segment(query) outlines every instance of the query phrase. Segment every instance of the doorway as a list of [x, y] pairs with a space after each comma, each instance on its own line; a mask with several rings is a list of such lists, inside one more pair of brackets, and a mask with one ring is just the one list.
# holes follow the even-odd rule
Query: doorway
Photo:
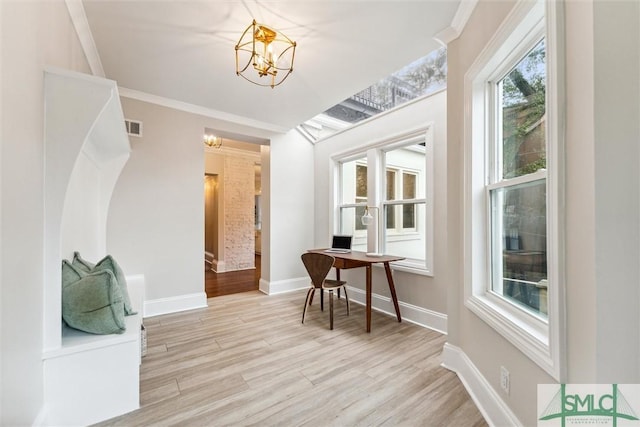
[[242, 269], [231, 271], [225, 271], [224, 265], [224, 254], [220, 252], [223, 248], [225, 231], [219, 228], [225, 227], [223, 218], [224, 212], [224, 189], [220, 188], [225, 179], [221, 175], [210, 173], [204, 175], [204, 228], [205, 266], [204, 270], [205, 276], [205, 290], [207, 298], [243, 292], [258, 290], [261, 272], [260, 236], [261, 220], [260, 191], [260, 169], [256, 167], [251, 181], [255, 180], [255, 194], [253, 208], [249, 213], [254, 217], [255, 233], [258, 242], [255, 248], [255, 268]]

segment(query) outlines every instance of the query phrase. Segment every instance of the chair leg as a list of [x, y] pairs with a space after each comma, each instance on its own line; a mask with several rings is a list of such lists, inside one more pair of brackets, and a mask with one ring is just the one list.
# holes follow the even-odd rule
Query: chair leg
[[343, 286], [346, 303], [347, 309], [347, 315], [351, 314], [350, 313], [350, 308], [349, 299], [347, 293], [346, 286]]
[[315, 287], [311, 287], [308, 291], [305, 301], [305, 303], [302, 316], [302, 323], [304, 323], [307, 307], [312, 304], [311, 303], [315, 291]]
[[330, 318], [330, 330], [333, 330], [333, 290], [329, 290], [329, 294]]

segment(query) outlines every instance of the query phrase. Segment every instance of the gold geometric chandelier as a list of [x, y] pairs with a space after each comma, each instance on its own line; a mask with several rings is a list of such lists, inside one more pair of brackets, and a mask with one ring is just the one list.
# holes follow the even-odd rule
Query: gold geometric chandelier
[[293, 70], [293, 64], [295, 55], [296, 43], [283, 34], [253, 20], [252, 24], [248, 26], [235, 47], [236, 55], [236, 74], [257, 85], [275, 87], [283, 82]]

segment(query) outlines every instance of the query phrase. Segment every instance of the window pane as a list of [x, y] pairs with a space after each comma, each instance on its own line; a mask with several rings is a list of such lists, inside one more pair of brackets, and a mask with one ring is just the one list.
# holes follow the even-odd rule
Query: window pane
[[403, 214], [403, 229], [413, 229], [416, 227], [415, 222], [415, 204], [408, 204], [402, 206]]
[[[424, 232], [419, 233], [415, 231], [411, 232], [399, 232], [396, 230], [386, 230], [384, 237], [384, 252], [406, 257], [409, 260], [424, 261], [426, 256], [426, 236]], [[412, 211], [411, 217], [413, 220], [415, 229], [415, 219], [418, 218], [421, 223], [419, 229], [424, 230], [425, 208], [425, 203], [417, 203], [397, 206], [389, 205], [384, 206], [384, 211], [386, 216], [391, 211], [398, 208], [407, 209]]]
[[403, 182], [410, 176], [408, 184], [400, 183], [396, 182], [396, 191], [392, 199], [387, 196], [387, 200], [396, 200], [398, 194], [402, 192], [403, 199], [412, 198], [425, 198], [424, 188], [424, 184], [419, 181], [425, 177], [426, 171], [426, 165], [425, 148], [424, 143], [417, 143], [385, 152], [385, 163], [388, 172], [391, 169], [398, 171], [402, 171], [402, 176]]
[[352, 250], [367, 251], [366, 242], [366, 231], [357, 232], [356, 230], [366, 230], [366, 227], [362, 226], [361, 218], [364, 213], [364, 207], [340, 207], [340, 227], [339, 234], [354, 236], [352, 242]]
[[359, 164], [356, 167], [356, 196], [360, 198], [365, 198], [366, 200], [367, 194], [367, 166]]
[[494, 190], [491, 193], [492, 229], [492, 290], [497, 293], [525, 308], [546, 317], [547, 297], [546, 228], [546, 179]]
[[[386, 200], [396, 200], [396, 171], [387, 169], [386, 174]], [[386, 229], [392, 229], [396, 227], [396, 220], [395, 209], [388, 209], [386, 217]]]
[[502, 142], [502, 178], [511, 178], [531, 173], [546, 167], [545, 110], [546, 78], [545, 58], [546, 54], [544, 40], [542, 40], [518, 63], [498, 85], [498, 91], [501, 104]]
[[386, 173], [386, 199], [389, 200], [394, 200], [396, 199], [395, 194], [396, 181], [395, 179], [396, 175], [396, 171], [392, 170], [387, 170]]
[[359, 202], [366, 201], [367, 193], [367, 174], [366, 157], [355, 160], [341, 163], [341, 168], [340, 172], [341, 180], [341, 204], [351, 204]]
[[412, 199], [416, 197], [416, 174], [404, 173], [403, 176], [403, 199]]
[[[415, 198], [416, 194], [416, 174], [404, 173], [403, 176], [403, 199], [411, 199]], [[413, 229], [416, 227], [415, 220], [415, 205], [402, 205], [403, 217], [403, 229]]]

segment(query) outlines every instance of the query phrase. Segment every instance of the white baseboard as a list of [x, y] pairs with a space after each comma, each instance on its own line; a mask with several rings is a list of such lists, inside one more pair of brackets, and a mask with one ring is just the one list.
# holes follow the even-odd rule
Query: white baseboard
[[[447, 333], [447, 316], [444, 314], [413, 305], [399, 301], [401, 316], [403, 321], [407, 321], [436, 331], [445, 334]], [[303, 277], [301, 278], [291, 279], [273, 282], [269, 282], [261, 278], [259, 282], [259, 290], [268, 295], [272, 295], [306, 289], [309, 287], [309, 277]], [[395, 311], [391, 298], [376, 294], [372, 294], [372, 309], [387, 314], [391, 316], [395, 316]], [[347, 286], [350, 301], [354, 302], [358, 304], [365, 305], [366, 301], [365, 291], [361, 289]]]
[[215, 256], [213, 253], [206, 251], [205, 252], [205, 262], [209, 264], [212, 264], [215, 258]]
[[224, 261], [214, 259], [211, 266], [211, 270], [217, 273], [222, 273], [226, 271], [226, 266]]
[[493, 388], [468, 357], [459, 347], [445, 343], [442, 354], [442, 366], [456, 373], [485, 419], [490, 426], [522, 426], [522, 424], [497, 392]]
[[264, 293], [268, 295], [273, 295], [277, 294], [290, 292], [302, 289], [306, 289], [310, 286], [308, 277], [303, 277], [301, 278], [290, 279], [279, 281], [275, 281], [269, 282], [261, 278], [259, 282], [259, 290]]
[[[403, 321], [407, 321], [436, 331], [445, 334], [447, 333], [447, 315], [400, 301], [399, 301], [400, 310], [401, 316]], [[395, 310], [391, 298], [376, 294], [372, 294], [372, 309], [387, 314], [391, 316], [395, 316]], [[366, 292], [359, 288], [347, 286], [350, 301], [352, 301], [362, 305], [366, 305]]]
[[207, 307], [207, 297], [205, 292], [201, 292], [199, 293], [187, 294], [174, 297], [164, 298], [153, 300], [148, 300], [144, 302], [144, 317], [149, 317], [194, 309]]

